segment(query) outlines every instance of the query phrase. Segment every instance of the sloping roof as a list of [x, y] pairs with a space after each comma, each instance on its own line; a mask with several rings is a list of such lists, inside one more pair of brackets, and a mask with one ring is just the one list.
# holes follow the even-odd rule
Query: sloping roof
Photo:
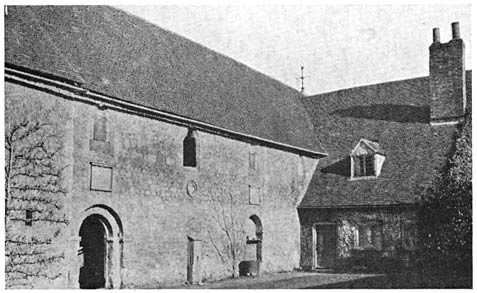
[[[328, 153], [326, 158], [321, 159], [300, 207], [330, 207], [375, 206], [415, 203], [419, 189], [431, 183], [445, 162], [453, 144], [456, 126], [429, 126], [429, 108], [428, 104], [429, 78], [424, 77], [347, 89], [303, 98], [303, 102], [312, 117], [316, 132], [326, 138], [322, 142]], [[379, 145], [385, 152], [385, 159], [380, 176], [376, 179], [350, 180], [350, 167], [349, 154], [361, 138], [379, 141]], [[467, 72], [467, 101], [471, 100], [471, 72]]]
[[5, 18], [5, 58], [6, 66], [17, 68], [79, 84], [87, 90], [155, 109], [179, 115], [234, 131], [318, 152], [323, 152], [315, 134], [310, 118], [299, 100], [302, 95], [297, 91], [244, 65], [169, 31], [160, 28], [132, 15], [110, 7], [98, 6], [9, 6], [8, 14]]

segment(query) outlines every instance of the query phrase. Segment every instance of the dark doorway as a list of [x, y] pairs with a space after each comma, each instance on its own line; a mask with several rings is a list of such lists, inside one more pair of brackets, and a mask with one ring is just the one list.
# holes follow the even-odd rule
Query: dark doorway
[[194, 262], [195, 255], [194, 254], [194, 241], [192, 238], [188, 237], [188, 252], [187, 271], [187, 282], [188, 280], [189, 284], [193, 284], [194, 282], [193, 274]]
[[316, 225], [316, 246], [315, 244], [316, 252], [316, 267], [333, 267], [336, 255], [336, 226], [332, 224], [326, 225]]
[[83, 264], [80, 270], [79, 282], [82, 289], [90, 289], [105, 288], [105, 279], [106, 231], [103, 223], [101, 220], [100, 216], [92, 215], [85, 219], [80, 229], [80, 252], [83, 256]]
[[255, 225], [255, 238], [248, 241], [247, 240], [247, 244], [255, 244], [256, 246], [256, 258], [257, 262], [261, 262], [262, 260], [262, 248], [263, 234], [263, 230], [262, 223], [260, 219], [257, 215], [253, 215], [250, 217], [250, 221], [251, 219]]

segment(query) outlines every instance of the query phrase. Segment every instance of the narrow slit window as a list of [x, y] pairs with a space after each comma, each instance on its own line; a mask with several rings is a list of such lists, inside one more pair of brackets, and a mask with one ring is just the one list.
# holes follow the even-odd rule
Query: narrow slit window
[[256, 171], [258, 170], [257, 161], [257, 154], [254, 152], [250, 152], [249, 155], [249, 168], [252, 170]]
[[33, 220], [33, 210], [29, 209], [27, 209], [26, 212], [26, 217], [25, 224], [28, 226], [32, 226]]
[[197, 165], [197, 144], [196, 137], [194, 136], [192, 131], [189, 131], [183, 142], [183, 166], [192, 167], [196, 167]]

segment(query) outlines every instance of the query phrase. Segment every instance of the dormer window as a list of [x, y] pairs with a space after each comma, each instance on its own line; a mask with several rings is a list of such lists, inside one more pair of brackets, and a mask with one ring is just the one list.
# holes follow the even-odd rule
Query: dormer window
[[370, 141], [362, 138], [352, 151], [350, 155], [351, 161], [351, 179], [377, 178], [380, 175], [381, 169], [385, 159], [384, 153], [382, 149], [377, 141]]
[[374, 156], [372, 155], [364, 155], [360, 156], [357, 156], [353, 158], [354, 162], [354, 177], [356, 177], [375, 176], [376, 175], [374, 163]]

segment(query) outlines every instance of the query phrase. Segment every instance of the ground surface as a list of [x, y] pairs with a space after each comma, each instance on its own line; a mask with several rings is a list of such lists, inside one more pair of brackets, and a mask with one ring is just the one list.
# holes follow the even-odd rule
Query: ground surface
[[283, 289], [306, 288], [310, 288], [334, 284], [344, 283], [369, 277], [375, 277], [380, 275], [368, 274], [330, 274], [306, 272], [287, 272], [283, 273], [264, 274], [259, 277], [243, 277], [232, 279], [228, 279], [202, 284], [204, 285], [185, 285], [180, 288], [207, 289], [273, 289], [278, 288]]
[[455, 278], [451, 280], [438, 274], [420, 273], [413, 271], [407, 271], [409, 272], [384, 274], [327, 273], [305, 272], [291, 272], [268, 274], [264, 274], [259, 277], [243, 277], [232, 279], [227, 279], [208, 283], [207, 282], [202, 285], [187, 285], [172, 287], [169, 288], [212, 289], [317, 289], [324, 288], [328, 289], [349, 288], [404, 288], [408, 289], [417, 288], [472, 288], [472, 278]]

